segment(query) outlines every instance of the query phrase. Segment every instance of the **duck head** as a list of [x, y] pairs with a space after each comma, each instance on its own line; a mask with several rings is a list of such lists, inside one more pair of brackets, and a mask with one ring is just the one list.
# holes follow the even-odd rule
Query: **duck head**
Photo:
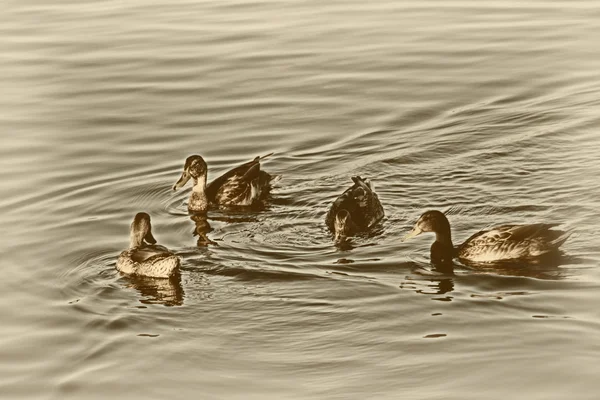
[[199, 180], [203, 182], [204, 186], [206, 184], [207, 168], [207, 164], [201, 156], [197, 155], [192, 155], [186, 159], [181, 177], [179, 179], [173, 186], [174, 191], [180, 188], [185, 185], [190, 178], [194, 179], [195, 186]]
[[335, 238], [334, 237], [335, 242], [345, 240], [349, 236], [351, 236], [354, 232], [354, 224], [348, 211], [344, 209], [340, 209], [337, 213], [335, 217], [334, 224], [334, 232]]
[[148, 244], [156, 244], [156, 240], [153, 236], [151, 232], [151, 228], [150, 217], [147, 213], [141, 212], [136, 214], [130, 228], [130, 248], [134, 248], [143, 246], [145, 244], [144, 241]]
[[424, 232], [432, 232], [436, 233], [437, 237], [441, 239], [441, 237], [450, 239], [450, 225], [448, 220], [442, 212], [435, 210], [431, 210], [422, 214], [414, 226], [411, 232], [406, 235], [401, 241], [405, 241], [418, 235]]

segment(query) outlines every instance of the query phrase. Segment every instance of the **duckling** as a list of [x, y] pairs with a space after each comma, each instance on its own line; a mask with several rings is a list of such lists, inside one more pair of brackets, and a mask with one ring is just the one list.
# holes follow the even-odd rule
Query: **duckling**
[[194, 186], [188, 202], [188, 210], [192, 212], [206, 212], [210, 205], [223, 206], [251, 206], [255, 205], [264, 198], [271, 188], [271, 184], [281, 177], [277, 175], [271, 175], [260, 169], [260, 161], [274, 153], [260, 157], [234, 168], [217, 178], [207, 185], [207, 164], [200, 155], [192, 155], [186, 159], [181, 177], [173, 186], [174, 191], [185, 185], [191, 177], [194, 181]]
[[120, 253], [116, 263], [116, 268], [123, 273], [156, 278], [168, 278], [177, 274], [180, 264], [180, 259], [166, 248], [158, 244], [151, 232], [150, 216], [147, 213], [141, 212], [136, 214], [131, 225], [130, 234], [130, 248]]
[[328, 227], [334, 234], [335, 241], [342, 240], [359, 232], [366, 231], [383, 218], [384, 214], [383, 208], [376, 194], [370, 181], [366, 180], [359, 176], [351, 177], [354, 184], [340, 195], [332, 204], [326, 216], [325, 222]]
[[550, 229], [559, 224], [546, 224], [542, 223], [525, 225], [503, 225], [480, 231], [471, 236], [462, 244], [455, 248], [452, 242], [450, 224], [447, 218], [441, 211], [431, 210], [422, 214], [411, 232], [404, 237], [403, 241], [416, 236], [423, 232], [432, 232], [436, 233], [436, 239], [432, 246], [430, 255], [432, 263], [450, 263], [455, 256], [464, 261], [478, 263], [490, 263], [511, 260], [532, 260], [538, 257], [558, 251], [559, 247], [569, 238], [571, 232]]

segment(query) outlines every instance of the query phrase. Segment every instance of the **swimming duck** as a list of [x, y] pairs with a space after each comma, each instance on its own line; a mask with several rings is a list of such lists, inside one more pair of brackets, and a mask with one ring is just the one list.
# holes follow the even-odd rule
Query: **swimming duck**
[[546, 224], [542, 223], [525, 225], [503, 225], [480, 231], [471, 236], [462, 244], [455, 248], [452, 242], [450, 224], [446, 216], [441, 211], [431, 210], [421, 215], [411, 232], [404, 237], [403, 241], [416, 236], [423, 232], [432, 232], [436, 233], [436, 239], [431, 248], [431, 260], [434, 264], [439, 263], [450, 263], [454, 257], [468, 262], [483, 263], [488, 263], [511, 260], [530, 260], [554, 252], [567, 240], [571, 233], [563, 231], [550, 229], [559, 224]]
[[376, 194], [370, 181], [366, 180], [359, 176], [351, 177], [354, 184], [340, 195], [333, 203], [326, 216], [325, 223], [334, 234], [335, 241], [341, 240], [359, 232], [366, 231], [383, 218], [384, 214], [383, 208]]
[[116, 269], [124, 273], [157, 278], [168, 278], [176, 274], [180, 265], [180, 259], [166, 248], [158, 244], [151, 232], [150, 216], [147, 213], [141, 212], [136, 214], [131, 225], [130, 234], [130, 245], [128, 249], [123, 251], [119, 256], [116, 263]]
[[271, 183], [279, 179], [277, 175], [273, 176], [260, 169], [260, 161], [273, 154], [271, 153], [261, 157], [257, 157], [250, 161], [230, 170], [207, 185], [207, 164], [200, 155], [192, 155], [186, 159], [182, 175], [172, 188], [176, 190], [185, 185], [191, 177], [194, 181], [194, 186], [188, 204], [188, 210], [194, 212], [202, 212], [207, 211], [209, 205], [224, 206], [251, 206], [257, 204], [267, 194], [271, 187]]

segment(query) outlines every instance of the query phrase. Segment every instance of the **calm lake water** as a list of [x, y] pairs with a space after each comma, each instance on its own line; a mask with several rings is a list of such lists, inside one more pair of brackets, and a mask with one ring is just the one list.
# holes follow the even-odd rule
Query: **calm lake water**
[[[350, 1], [76, 1], [8, 0], [0, 16], [0, 135], [0, 227], [3, 231], [0, 312], [0, 397], [8, 399], [250, 399], [596, 399], [600, 388], [600, 258], [598, 242], [600, 231], [600, 7], [597, 1]], [[433, 208], [447, 211], [457, 243], [484, 227], [505, 223], [554, 222], [576, 231], [563, 247], [561, 265], [480, 270], [457, 266], [454, 276], [435, 274], [428, 262], [431, 234], [403, 244], [400, 240], [424, 210]], [[210, 180], [229, 168], [274, 150], [263, 169], [281, 176], [266, 210], [243, 213], [210, 212], [211, 238], [219, 245], [198, 248], [186, 204], [190, 189], [171, 191], [187, 156], [198, 152], [207, 160]], [[375, 234], [354, 238], [349, 249], [334, 246], [323, 222], [328, 206], [357, 173], [373, 180], [387, 216]], [[128, 245], [128, 226], [138, 210], [151, 214], [156, 238], [183, 258], [180, 281], [141, 280], [122, 276], [114, 269], [117, 254]]]

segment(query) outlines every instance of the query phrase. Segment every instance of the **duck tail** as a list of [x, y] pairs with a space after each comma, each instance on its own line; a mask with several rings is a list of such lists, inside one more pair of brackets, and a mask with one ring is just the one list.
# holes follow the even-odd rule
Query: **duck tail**
[[351, 177], [352, 181], [356, 184], [364, 183], [364, 179], [361, 176], [357, 175], [358, 176], [353, 176]]
[[270, 175], [269, 185], [277, 182], [282, 179], [282, 175], [280, 174], [276, 174], [278, 175]]
[[259, 156], [258, 158], [259, 160], [263, 160], [273, 155], [274, 154], [276, 153], [272, 152], [263, 156]]
[[374, 186], [371, 180], [358, 175], [356, 176], [351, 177], [352, 180], [356, 185], [363, 186], [369, 189], [373, 192], [374, 190]]
[[565, 231], [561, 231], [559, 236], [550, 242], [550, 245], [555, 249], [557, 249], [565, 243], [573, 233], [574, 231], [572, 229]]

